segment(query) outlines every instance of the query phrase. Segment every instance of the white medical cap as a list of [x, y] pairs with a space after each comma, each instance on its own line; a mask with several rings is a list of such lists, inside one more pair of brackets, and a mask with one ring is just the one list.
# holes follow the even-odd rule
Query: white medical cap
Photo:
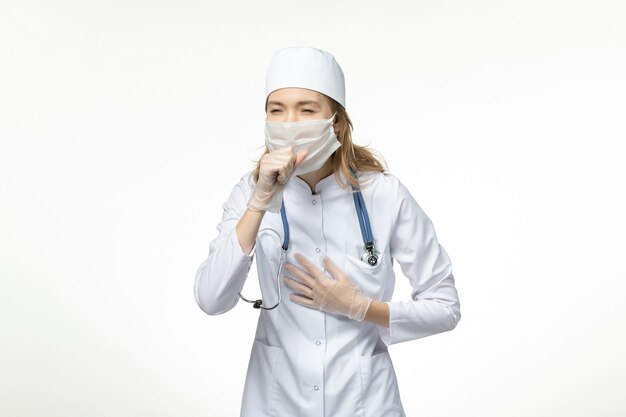
[[289, 47], [278, 50], [275, 54], [267, 70], [265, 90], [265, 105], [270, 94], [277, 89], [291, 87], [310, 89], [324, 94], [339, 102], [345, 109], [345, 81], [343, 72], [333, 55], [326, 51], [307, 46]]

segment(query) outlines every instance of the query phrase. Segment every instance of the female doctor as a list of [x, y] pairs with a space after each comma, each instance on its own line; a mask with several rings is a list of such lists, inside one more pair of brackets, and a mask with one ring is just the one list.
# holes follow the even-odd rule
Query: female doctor
[[[212, 316], [230, 311], [242, 298], [259, 310], [257, 329], [252, 345], [241, 405], [241, 417], [281, 416], [326, 417], [405, 417], [388, 346], [454, 329], [462, 315], [449, 257], [437, 240], [433, 224], [401, 181], [386, 170], [367, 148], [351, 143], [352, 124], [346, 112], [344, 74], [332, 54], [312, 47], [287, 47], [276, 52], [266, 73], [266, 98], [265, 151], [255, 168], [242, 176], [225, 203], [217, 237], [211, 241], [208, 258], [200, 264], [195, 277], [195, 300], [203, 311]], [[413, 289], [408, 300], [391, 302], [395, 281], [393, 262], [395, 258]], [[262, 300], [248, 300], [241, 293], [255, 254]]]

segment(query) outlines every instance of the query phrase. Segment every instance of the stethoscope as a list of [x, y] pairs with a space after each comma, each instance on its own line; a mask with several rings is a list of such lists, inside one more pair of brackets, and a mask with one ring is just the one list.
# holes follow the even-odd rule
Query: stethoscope
[[[378, 263], [380, 252], [376, 251], [374, 247], [372, 233], [368, 215], [362, 195], [359, 188], [352, 185], [352, 189], [357, 191], [353, 193], [354, 202], [364, 243], [365, 250], [360, 259], [373, 267]], [[289, 243], [289, 227], [283, 199], [280, 210], [284, 233], [284, 237], [280, 261], [278, 271], [276, 278], [276, 283], [278, 295], [278, 301], [273, 307], [263, 307], [261, 298], [254, 301], [246, 299], [239, 291], [239, 296], [245, 301], [253, 304], [253, 308], [260, 309], [271, 310], [277, 307], [281, 301], [280, 275], [288, 247]]]

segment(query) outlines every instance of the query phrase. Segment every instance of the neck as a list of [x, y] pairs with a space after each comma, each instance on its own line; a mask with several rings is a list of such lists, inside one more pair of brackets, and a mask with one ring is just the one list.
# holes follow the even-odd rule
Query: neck
[[330, 157], [318, 170], [296, 176], [308, 184], [311, 190], [312, 194], [315, 194], [315, 186], [321, 179], [325, 178], [330, 175], [334, 172], [333, 168], [332, 157]]

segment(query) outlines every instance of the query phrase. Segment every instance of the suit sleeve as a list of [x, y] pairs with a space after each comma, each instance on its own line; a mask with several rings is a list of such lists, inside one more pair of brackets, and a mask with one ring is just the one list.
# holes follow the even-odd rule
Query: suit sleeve
[[425, 337], [454, 329], [461, 318], [459, 297], [455, 285], [451, 262], [448, 255], [437, 239], [433, 224], [404, 185], [396, 179], [394, 190], [398, 200], [399, 208], [396, 214], [389, 245], [390, 255], [400, 264], [402, 272], [409, 280], [412, 287], [411, 299], [406, 301], [388, 302], [390, 313], [390, 327], [378, 326], [382, 339], [387, 346], [393, 344]]
[[216, 315], [224, 313], [232, 309], [239, 300], [239, 293], [243, 287], [253, 260], [256, 249], [256, 242], [249, 255], [243, 252], [236, 233], [236, 226], [247, 207], [247, 203], [253, 190], [252, 180], [247, 172], [233, 188], [227, 201], [222, 204], [223, 214], [221, 222], [217, 225], [218, 235], [209, 243], [209, 255], [199, 266], [196, 272], [194, 290], [196, 303], [206, 313], [210, 315]]

